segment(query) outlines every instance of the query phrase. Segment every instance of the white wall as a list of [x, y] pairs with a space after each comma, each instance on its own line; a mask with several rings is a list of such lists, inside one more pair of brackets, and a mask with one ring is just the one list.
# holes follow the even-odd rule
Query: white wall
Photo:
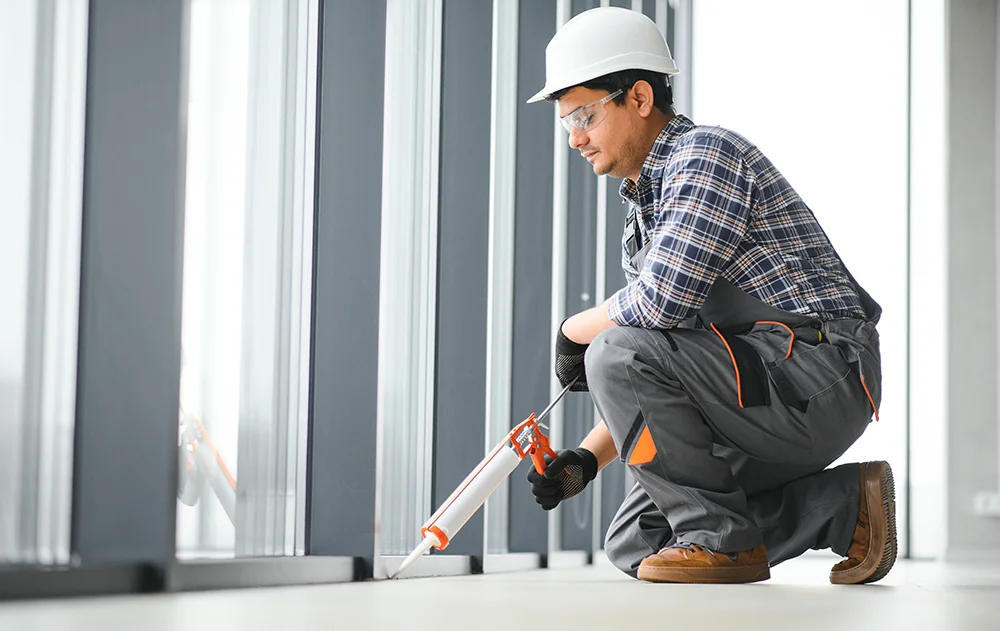
[[947, 0], [921, 0], [912, 4], [911, 90], [910, 275], [910, 461], [911, 524], [910, 552], [916, 558], [939, 558], [944, 555], [946, 536], [946, 490], [947, 382], [946, 362], [947, 336], [947, 269], [946, 138], [946, 78], [945, 17]]
[[[838, 462], [884, 459], [893, 465], [897, 484], [899, 517], [905, 515], [907, 399], [906, 393], [907, 251], [907, 0], [843, 0], [832, 4], [785, 0], [698, 0], [694, 5], [693, 116], [696, 123], [731, 128], [759, 146], [811, 207], [854, 276], [884, 308], [880, 325], [883, 365], [883, 394], [880, 418]], [[901, 542], [905, 547], [906, 529], [901, 529]]]
[[998, 489], [997, 358], [997, 184], [997, 71], [998, 11], [996, 0], [949, 0], [947, 17], [948, 77], [947, 201], [948, 205], [948, 419], [947, 442], [948, 515], [947, 556], [954, 559], [1000, 558], [1000, 519], [974, 515], [972, 498], [980, 491]]
[[[998, 0], [914, 0], [910, 5], [911, 50], [909, 190], [910, 252], [908, 314], [906, 288], [906, 1], [897, 0], [875, 3], [851, 0], [832, 5], [781, 0], [702, 0], [695, 5], [694, 114], [696, 122], [733, 127], [763, 148], [816, 212], [849, 265], [887, 310], [882, 323], [885, 382], [882, 423], [872, 427], [845, 459], [886, 458], [900, 473], [906, 458], [904, 366], [909, 365], [911, 551], [916, 557], [1000, 558], [1000, 518], [977, 516], [973, 508], [976, 493], [998, 490], [998, 396], [998, 344], [998, 181], [1000, 177], [998, 26]], [[909, 356], [902, 336], [909, 317]], [[906, 487], [898, 484], [901, 501]]]

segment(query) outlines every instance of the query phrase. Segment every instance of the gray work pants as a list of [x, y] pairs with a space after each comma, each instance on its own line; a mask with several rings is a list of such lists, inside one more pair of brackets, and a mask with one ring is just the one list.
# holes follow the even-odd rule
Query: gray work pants
[[[712, 330], [674, 329], [667, 332], [634, 328], [613, 328], [601, 333], [587, 349], [586, 368], [592, 397], [624, 461], [637, 481], [613, 521], [606, 536], [606, 551], [614, 566], [634, 576], [642, 559], [677, 541], [690, 541], [720, 552], [733, 552], [765, 545], [772, 565], [809, 550], [829, 548], [844, 555], [851, 542], [859, 506], [859, 470], [856, 464], [823, 470], [860, 437], [870, 421], [880, 378], [869, 369], [867, 390], [861, 383], [857, 361], [860, 349], [877, 359], [879, 342], [873, 325], [856, 319], [824, 323], [824, 342], [794, 341], [785, 326], [759, 323], [746, 333], [725, 339]], [[755, 370], [748, 369], [747, 354], [760, 356]]]

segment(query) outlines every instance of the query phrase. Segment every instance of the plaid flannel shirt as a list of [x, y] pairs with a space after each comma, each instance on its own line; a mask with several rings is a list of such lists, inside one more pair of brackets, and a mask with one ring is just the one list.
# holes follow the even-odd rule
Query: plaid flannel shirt
[[[861, 302], [838, 257], [813, 214], [783, 176], [755, 145], [736, 133], [717, 127], [696, 126], [689, 118], [677, 114], [661, 131], [646, 158], [637, 182], [624, 179], [619, 192], [630, 205], [623, 240], [623, 266], [628, 284], [611, 297], [608, 316], [618, 325], [654, 329], [670, 329], [696, 313], [703, 304], [714, 281], [721, 276], [756, 299], [778, 309], [825, 319], [865, 317]], [[653, 241], [640, 271], [632, 266], [626, 245], [636, 212], [641, 240], [637, 249]]]

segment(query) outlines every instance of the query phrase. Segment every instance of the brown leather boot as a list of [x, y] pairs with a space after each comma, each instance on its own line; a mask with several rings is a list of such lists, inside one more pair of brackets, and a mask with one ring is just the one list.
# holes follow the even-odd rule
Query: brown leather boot
[[638, 579], [653, 582], [688, 583], [747, 583], [761, 581], [770, 578], [767, 553], [763, 545], [750, 550], [733, 553], [715, 552], [696, 543], [681, 542], [669, 547], [665, 548], [643, 560], [638, 570]]
[[897, 552], [894, 485], [892, 470], [888, 463], [883, 461], [862, 463], [860, 471], [861, 494], [859, 512], [852, 542], [847, 553], [847, 558], [834, 566], [830, 573], [830, 581], [835, 584], [855, 584], [875, 582], [884, 577], [893, 566]]

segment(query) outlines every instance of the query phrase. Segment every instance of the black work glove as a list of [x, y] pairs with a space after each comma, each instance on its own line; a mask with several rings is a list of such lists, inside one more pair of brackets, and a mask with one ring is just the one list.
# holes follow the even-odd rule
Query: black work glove
[[564, 387], [575, 379], [577, 380], [569, 390], [573, 392], [589, 391], [585, 370], [585, 354], [589, 345], [575, 342], [566, 337], [562, 330], [563, 320], [558, 329], [555, 344], [555, 373], [560, 383]]
[[560, 451], [554, 460], [547, 456], [545, 458], [547, 465], [544, 475], [539, 475], [533, 466], [529, 471], [526, 477], [531, 484], [535, 501], [546, 511], [554, 509], [561, 501], [579, 494], [596, 477], [598, 470], [598, 461], [592, 452], [582, 447]]

